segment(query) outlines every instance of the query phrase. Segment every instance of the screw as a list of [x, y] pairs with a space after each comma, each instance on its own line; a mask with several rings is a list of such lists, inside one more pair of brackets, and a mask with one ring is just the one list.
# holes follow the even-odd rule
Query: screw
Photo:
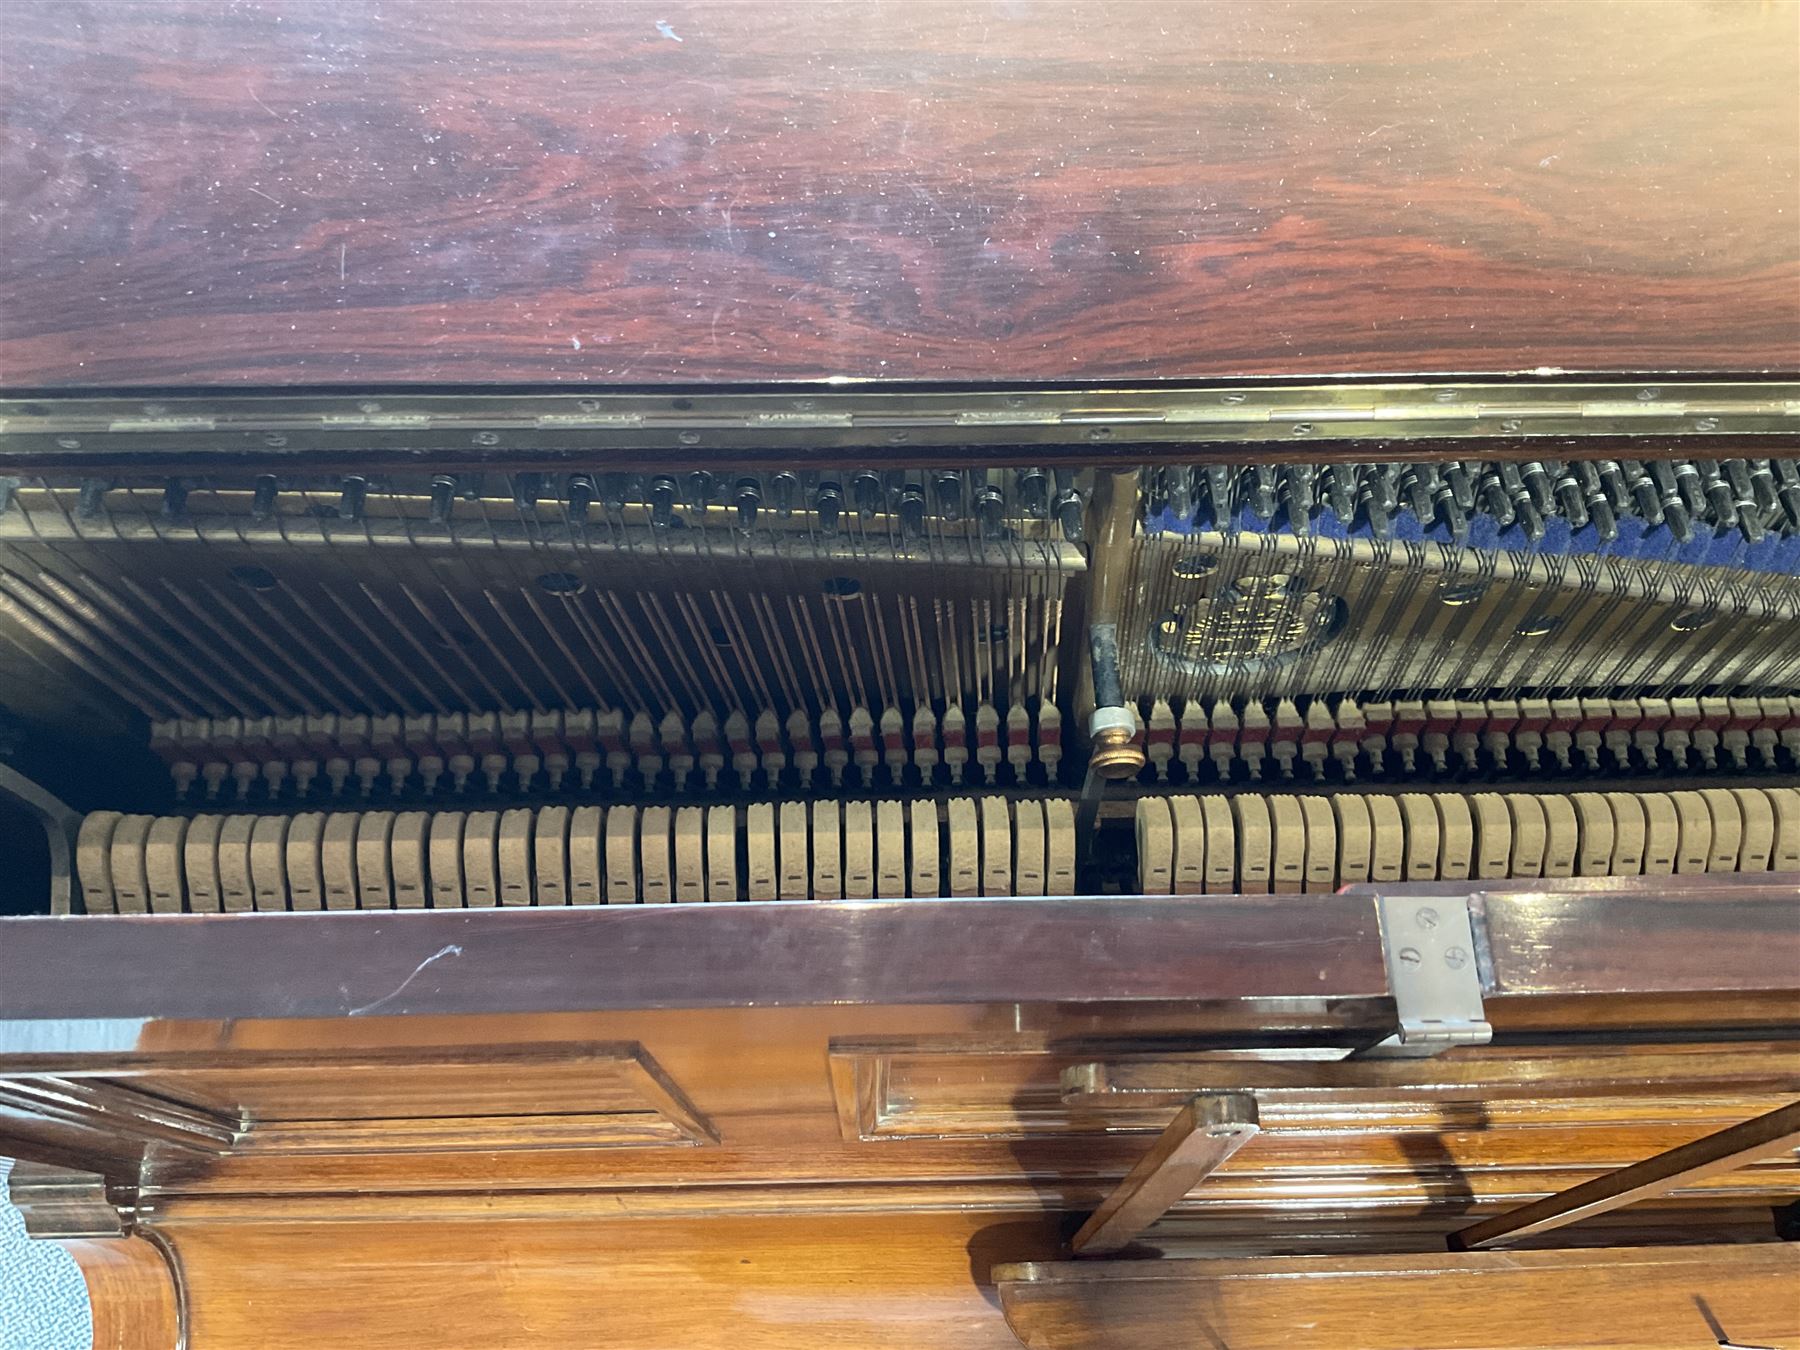
[[1024, 397], [1017, 395], [1011, 395], [1006, 398], [1005, 405], [1010, 408], [1022, 408], [1026, 405], [1026, 401]]
[[904, 444], [909, 438], [907, 432], [897, 430], [889, 433], [887, 439], [889, 444]]
[[1513, 418], [1509, 418], [1502, 421], [1500, 425], [1503, 432], [1510, 433], [1518, 433], [1522, 428], [1522, 423], [1521, 419]]
[[269, 448], [284, 448], [288, 443], [287, 437], [282, 434], [272, 433], [263, 436], [263, 444]]
[[814, 410], [816, 406], [815, 400], [810, 399], [799, 399], [794, 402], [794, 409], [801, 412], [809, 412]]
[[476, 432], [472, 439], [477, 446], [488, 447], [497, 446], [500, 442], [500, 438], [497, 433], [490, 431]]
[[1449, 969], [1456, 970], [1462, 969], [1468, 962], [1468, 953], [1460, 947], [1451, 947], [1444, 952], [1444, 962]]
[[1221, 396], [1221, 402], [1231, 405], [1241, 404], [1247, 401], [1247, 394], [1242, 391], [1228, 391]]
[[1088, 439], [1092, 441], [1102, 441], [1110, 439], [1113, 433], [1109, 427], [1094, 427], [1089, 430]]
[[1419, 966], [1422, 962], [1422, 954], [1417, 948], [1407, 947], [1400, 950], [1398, 954], [1400, 961], [1411, 966]]
[[697, 445], [700, 441], [700, 437], [698, 433], [693, 431], [683, 431], [678, 434], [678, 440], [680, 444], [687, 446]]
[[1458, 397], [1458, 391], [1451, 389], [1440, 389], [1434, 393], [1434, 401], [1441, 404], [1446, 404], [1456, 401]]
[[167, 412], [166, 405], [159, 403], [152, 402], [146, 403], [143, 407], [143, 411], [146, 415], [153, 416], [159, 416]]
[[1653, 387], [1639, 389], [1636, 396], [1639, 401], [1653, 401], [1659, 398], [1661, 394], [1661, 389]]
[[1698, 418], [1694, 424], [1697, 431], [1710, 432], [1718, 429], [1719, 421], [1716, 417], [1708, 417]]
[[1420, 928], [1428, 931], [1437, 928], [1439, 920], [1439, 914], [1435, 909], [1428, 907], [1422, 907], [1416, 914], [1416, 922]]
[[60, 448], [67, 450], [74, 450], [80, 448], [81, 441], [78, 438], [70, 436], [57, 437], [55, 443]]
[[1302, 422], [1294, 424], [1291, 428], [1291, 434], [1298, 436], [1304, 436], [1312, 433], [1314, 429], [1312, 423]]
[[378, 413], [381, 409], [381, 405], [378, 401], [370, 400], [365, 400], [358, 404], [359, 410], [366, 414]]
[[587, 398], [578, 400], [577, 406], [580, 411], [587, 412], [597, 412], [600, 408], [600, 402], [596, 399]]

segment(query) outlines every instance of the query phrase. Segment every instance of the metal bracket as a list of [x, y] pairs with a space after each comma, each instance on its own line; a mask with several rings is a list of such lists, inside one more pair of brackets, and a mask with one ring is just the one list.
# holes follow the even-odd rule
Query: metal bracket
[[1397, 1010], [1398, 1031], [1357, 1054], [1357, 1058], [1419, 1058], [1432, 1056], [1454, 1046], [1487, 1044], [1492, 1038], [1492, 1026], [1486, 1021], [1471, 914], [1465, 896], [1376, 896], [1375, 900], [1386, 967]]

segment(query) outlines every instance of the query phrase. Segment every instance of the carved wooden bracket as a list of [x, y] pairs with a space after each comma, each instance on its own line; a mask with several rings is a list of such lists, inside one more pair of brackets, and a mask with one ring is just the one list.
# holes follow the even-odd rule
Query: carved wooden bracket
[[48, 1239], [90, 1238], [122, 1238], [129, 1235], [134, 1223], [135, 1192], [127, 1188], [110, 1186], [99, 1173], [77, 1171], [24, 1160], [15, 1163], [6, 1181], [12, 1204], [22, 1213], [27, 1233], [33, 1238]]

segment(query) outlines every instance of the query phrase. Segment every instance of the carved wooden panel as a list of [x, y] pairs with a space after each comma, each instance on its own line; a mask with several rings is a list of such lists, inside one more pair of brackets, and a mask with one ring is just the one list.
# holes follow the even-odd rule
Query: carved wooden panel
[[336, 1154], [706, 1144], [718, 1142], [712, 1128], [641, 1046], [632, 1042], [550, 1043], [534, 1045], [359, 1051], [332, 1057], [278, 1051], [154, 1054], [113, 1062], [87, 1060], [77, 1069], [0, 1078], [0, 1099], [24, 1115], [51, 1116], [75, 1129], [97, 1128], [135, 1143], [223, 1154]]
[[[1780, 1041], [1629, 1047], [1539, 1046], [1470, 1048], [1425, 1061], [1323, 1060], [1321, 1050], [1217, 1050], [1084, 1056], [1077, 1041], [1049, 1051], [926, 1039], [834, 1043], [831, 1068], [840, 1129], [846, 1139], [897, 1144], [923, 1139], [1045, 1140], [1160, 1130], [1196, 1091], [1237, 1090], [1255, 1093], [1263, 1131], [1181, 1202], [1179, 1211], [1268, 1220], [1294, 1201], [1352, 1206], [1397, 1217], [1429, 1213], [1439, 1234], [1461, 1213], [1533, 1199], [1783, 1105], [1800, 1093], [1800, 1042]], [[1775, 1203], [1800, 1186], [1800, 1161], [1789, 1158], [1754, 1165], [1682, 1191], [1677, 1202], [1721, 1206]]]
[[1252, 1091], [1267, 1130], [1389, 1130], [1410, 1133], [1512, 1126], [1734, 1123], [1800, 1095], [1800, 1040], [1779, 1040], [1630, 1047], [1537, 1046], [1468, 1048], [1427, 1060], [1355, 1060], [1332, 1048], [1126, 1052], [1099, 1059], [1073, 1044], [1057, 1049], [977, 1048], [957, 1041], [899, 1040], [833, 1044], [833, 1086], [845, 1137], [868, 1140], [926, 1137], [1023, 1137], [1161, 1129], [1185, 1102], [1201, 1091]]

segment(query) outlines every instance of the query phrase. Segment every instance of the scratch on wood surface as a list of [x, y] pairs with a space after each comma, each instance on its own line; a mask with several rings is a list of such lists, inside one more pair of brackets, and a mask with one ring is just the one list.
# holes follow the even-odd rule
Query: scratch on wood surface
[[407, 977], [391, 992], [383, 997], [368, 1004], [349, 1010], [347, 1016], [365, 1015], [397, 998], [428, 966], [441, 959], [452, 956], [460, 956], [463, 952], [463, 946], [456, 944], [448, 944], [439, 950], [421, 961]]

